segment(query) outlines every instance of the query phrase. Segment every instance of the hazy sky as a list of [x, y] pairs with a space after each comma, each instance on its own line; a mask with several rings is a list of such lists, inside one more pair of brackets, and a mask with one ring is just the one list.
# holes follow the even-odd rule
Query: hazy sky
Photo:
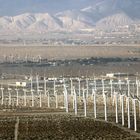
[[113, 7], [109, 7], [110, 3], [114, 3], [114, 6], [115, 8], [123, 11], [132, 17], [136, 17], [140, 18], [140, 0], [0, 0], [0, 16], [9, 15], [11, 16], [29, 12], [32, 13], [44, 12], [55, 13], [61, 11], [73, 9], [79, 9], [84, 8], [88, 6], [94, 6], [96, 3], [100, 3], [100, 1], [103, 1], [101, 8], [108, 7], [105, 9], [111, 8]]
[[[0, 0], [0, 15], [15, 15], [27, 12], [50, 12], [52, 13], [69, 9], [78, 9], [89, 5], [94, 3], [96, 0]], [[101, 0], [98, 0], [99, 1]]]

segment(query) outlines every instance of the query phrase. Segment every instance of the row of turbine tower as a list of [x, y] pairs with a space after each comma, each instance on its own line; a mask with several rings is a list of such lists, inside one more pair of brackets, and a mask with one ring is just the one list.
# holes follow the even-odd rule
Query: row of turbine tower
[[[35, 77], [31, 76], [30, 77], [28, 86], [23, 88], [15, 87], [16, 88], [10, 87], [4, 87], [4, 85], [1, 86], [1, 105], [3, 106], [6, 104], [10, 106], [13, 105], [22, 107], [26, 107], [28, 106], [32, 107], [36, 107], [36, 103], [41, 109], [45, 105], [49, 108], [63, 108], [69, 114], [72, 110], [76, 116], [77, 115], [83, 113], [86, 118], [89, 113], [93, 113], [95, 120], [100, 114], [100, 107], [99, 103], [103, 105], [103, 109], [102, 113], [104, 114], [104, 121], [108, 121], [109, 114], [110, 110], [109, 109], [111, 105], [114, 108], [116, 123], [119, 123], [119, 117], [121, 114], [121, 122], [123, 127], [125, 124], [125, 119], [127, 116], [127, 124], [128, 128], [132, 128], [131, 119], [132, 116], [134, 120], [134, 130], [137, 131], [137, 121], [138, 113], [140, 115], [140, 97], [139, 93], [140, 89], [140, 81], [138, 78], [134, 79], [112, 79], [96, 78], [92, 79], [88, 78], [83, 79], [78, 77], [74, 78], [52, 78], [50, 79], [45, 77], [41, 80], [38, 74]], [[89, 110], [89, 103], [93, 105]], [[82, 109], [81, 111], [80, 104], [82, 104]], [[14, 99], [14, 104], [13, 102]], [[110, 103], [111, 100], [111, 104]]]
[[7, 62], [8, 63], [13, 63], [24, 62], [28, 63], [26, 62], [36, 62], [41, 63], [42, 61], [42, 56], [41, 55], [31, 56], [27, 54], [24, 56], [20, 56], [19, 54], [15, 55], [11, 54], [9, 55], [5, 55], [5, 53], [1, 59], [2, 64], [3, 63]]

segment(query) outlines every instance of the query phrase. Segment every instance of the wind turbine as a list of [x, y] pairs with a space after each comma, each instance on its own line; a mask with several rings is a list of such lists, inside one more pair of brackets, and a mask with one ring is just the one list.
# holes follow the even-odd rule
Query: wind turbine
[[[126, 86], [127, 84], [127, 91], [126, 96], [127, 98], [130, 97], [130, 80], [127, 79]], [[128, 106], [127, 108], [129, 102], [127, 101], [128, 99], [126, 101], [126, 110], [128, 110]]]
[[96, 107], [96, 90], [92, 89], [92, 93], [94, 106], [94, 118], [96, 119], [97, 118]]
[[133, 98], [132, 101], [133, 101], [133, 105], [134, 115], [134, 131], [137, 131], [137, 121], [136, 108], [136, 104], [137, 98]]
[[140, 98], [138, 99], [139, 107], [139, 118], [140, 116]]
[[128, 119], [128, 128], [130, 128], [131, 127], [130, 122], [130, 96], [128, 96], [127, 99], [127, 107], [128, 111], [127, 109]]
[[47, 95], [46, 93], [47, 93], [46, 87], [47, 81], [46, 82], [46, 77], [44, 75], [44, 94]]
[[69, 112], [68, 105], [68, 94], [65, 83], [65, 79], [63, 79], [64, 85], [63, 83], [64, 89], [64, 106], [66, 109], [67, 114]]
[[87, 94], [86, 95], [88, 99], [89, 93], [89, 88], [88, 79], [86, 77], [86, 88]]
[[128, 93], [127, 94], [129, 98], [130, 96], [130, 80], [127, 80], [127, 87]]
[[94, 86], [95, 92], [97, 89], [96, 79], [94, 77]]
[[78, 111], [77, 106], [77, 94], [76, 96], [75, 86], [74, 88], [74, 106], [75, 110], [75, 114], [76, 116]]
[[39, 94], [39, 75], [37, 73], [36, 77], [36, 81], [37, 91], [38, 96]]
[[31, 90], [32, 102], [32, 107], [34, 107], [34, 96], [33, 83], [33, 76], [31, 74], [30, 78], [31, 84]]
[[4, 103], [4, 89], [2, 85], [0, 89], [1, 89], [2, 100], [1, 98], [1, 105], [5, 104]]
[[102, 91], [104, 104], [105, 117], [105, 121], [107, 121], [107, 99], [105, 98], [107, 98], [105, 93], [104, 80], [103, 78], [102, 80]]
[[121, 104], [122, 116], [122, 126], [124, 126], [124, 97], [125, 95], [124, 94], [120, 94], [121, 99], [120, 102], [121, 100]]
[[32, 107], [34, 107], [34, 90], [32, 88], [31, 92], [32, 100]]
[[87, 114], [87, 103], [85, 93], [85, 89], [83, 87], [83, 96], [84, 108], [84, 115], [86, 118]]
[[40, 109], [42, 106], [42, 90], [37, 91], [39, 92], [40, 105]]
[[70, 82], [71, 94], [72, 99], [73, 103], [73, 110], [75, 108], [74, 105], [74, 92], [73, 87], [74, 89], [73, 84], [73, 80], [74, 79], [70, 78]]
[[26, 64], [28, 61], [28, 55], [26, 53], [25, 60]]
[[136, 77], [136, 83], [137, 93], [137, 97], [139, 97], [139, 81]]
[[26, 106], [27, 102], [26, 103], [26, 98], [27, 94], [26, 96], [27, 89], [23, 89], [24, 95], [24, 106]]
[[113, 83], [112, 79], [110, 79], [110, 83], [111, 95], [111, 101], [113, 98], [113, 85], [112, 81]]
[[8, 57], [6, 57], [8, 56], [4, 54], [3, 58], [4, 56], [4, 62], [7, 62]]
[[81, 95], [81, 89], [80, 78], [78, 78], [78, 84], [79, 94], [79, 98]]
[[19, 98], [18, 100], [19, 96], [19, 91], [18, 93], [19, 89], [16, 88], [15, 91], [16, 89], [16, 106], [20, 105], [19, 104]]
[[70, 78], [71, 86], [71, 96], [73, 96], [73, 80], [74, 79]]
[[56, 79], [54, 77], [54, 93], [56, 105], [56, 108], [58, 108], [58, 97], [56, 89]]
[[116, 123], [118, 123], [118, 93], [114, 91], [115, 99], [115, 106], [116, 118]]
[[121, 80], [120, 78], [118, 82], [119, 86], [119, 90], [121, 90], [122, 89]]
[[47, 98], [48, 108], [50, 108], [50, 94], [48, 89], [47, 94]]
[[11, 104], [11, 90], [13, 89], [9, 88], [8, 87], [9, 99], [9, 107]]
[[42, 58], [39, 54], [38, 56], [38, 62], [41, 63], [42, 59]]

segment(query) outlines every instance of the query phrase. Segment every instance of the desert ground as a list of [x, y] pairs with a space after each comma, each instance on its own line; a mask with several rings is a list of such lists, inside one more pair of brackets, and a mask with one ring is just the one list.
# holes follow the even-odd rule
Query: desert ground
[[110, 45], [106, 45], [100, 46], [102, 45], [90, 46], [22, 46], [18, 45], [14, 46], [0, 45], [0, 58], [2, 59], [4, 54], [8, 56], [12, 54], [15, 56], [17, 55], [24, 58], [27, 55], [34, 57], [39, 55], [43, 58], [52, 59], [59, 59], [57, 60], [66, 59], [73, 59], [82, 58], [99, 57], [120, 57], [124, 58], [129, 57], [140, 57], [140, 45], [131, 45], [133, 46], [125, 45], [113, 45], [115, 46]]
[[[1, 129], [0, 135], [0, 139], [10, 140], [14, 140], [15, 138], [16, 129], [18, 129], [18, 139], [23, 140], [139, 140], [140, 138], [138, 134], [134, 133], [130, 133], [130, 131], [128, 131], [119, 126], [114, 125], [111, 123], [107, 123], [103, 121], [95, 120], [91, 118], [75, 117], [71, 115], [64, 115], [52, 114], [54, 115], [36, 116], [24, 116], [16, 117], [18, 116], [6, 118], [1, 117], [0, 122], [0, 131]], [[19, 119], [19, 123], [18, 128], [15, 129], [15, 124], [16, 124], [18, 119]]]
[[[0, 61], [3, 61], [4, 57], [5, 56], [10, 57], [11, 55], [16, 58], [19, 57], [20, 59], [24, 59], [28, 55], [29, 58], [32, 58], [40, 56], [43, 59], [60, 61], [58, 60], [72, 60], [94, 58], [103, 58], [118, 59], [116, 58], [123, 59], [127, 59], [127, 61], [115, 62], [113, 60], [108, 62], [109, 63], [102, 63], [98, 62], [98, 64], [88, 65], [84, 65], [84, 61], [82, 65], [78, 63], [74, 63], [66, 65], [54, 66], [53, 67], [41, 65], [34, 65], [34, 64], [26, 66], [21, 64], [20, 65], [16, 64], [15, 65], [7, 64], [0, 64], [0, 72], [3, 73], [13, 73], [23, 74], [36, 73], [45, 74], [50, 77], [54, 76], [67, 75], [77, 76], [77, 75], [81, 76], [82, 75], [92, 76], [95, 74], [99, 75], [112, 72], [139, 73], [140, 71], [140, 46], [138, 45], [133, 45], [131, 46], [127, 45], [121, 46], [123, 45], [117, 46], [106, 45], [102, 46], [98, 45], [94, 46], [6, 46], [0, 45]], [[134, 58], [138, 59], [138, 61], [134, 61], [130, 62], [129, 59], [131, 59]]]
[[[104, 109], [103, 105], [98, 108], [98, 119], [94, 119], [93, 114], [93, 101], [91, 105], [87, 106], [90, 111], [86, 117], [84, 117], [83, 104], [78, 104], [79, 109], [77, 117], [74, 114], [74, 110], [72, 110], [68, 113], [65, 112], [64, 108], [54, 109], [56, 108], [48, 108], [46, 104], [45, 105], [47, 99], [43, 97], [44, 102], [43, 106], [46, 106], [39, 109], [39, 103], [35, 104], [36, 108], [28, 107], [30, 108], [25, 108], [22, 106], [16, 106], [14, 101], [13, 106], [8, 106], [8, 92], [5, 92], [5, 97], [6, 106], [0, 106], [0, 140], [43, 140], [100, 140], [140, 140], [140, 125], [139, 117], [137, 120], [138, 127], [138, 131], [134, 133], [134, 122], [133, 115], [131, 112], [131, 129], [127, 129], [127, 115], [125, 111], [125, 127], [121, 127], [121, 114], [119, 109], [119, 124], [115, 124], [115, 114], [111, 114], [114, 112], [115, 108], [110, 108], [113, 106], [108, 106], [108, 122], [104, 121]], [[96, 75], [104, 75], [107, 73], [115, 72], [116, 73], [120, 72], [125, 73], [131, 73], [133, 74], [140, 73], [140, 46], [138, 45], [128, 46], [130, 45], [120, 46], [98, 46], [46, 46], [6, 46], [0, 45], [0, 74], [11, 74], [13, 77], [18, 75], [26, 75], [33, 74], [34, 76], [37, 74], [48, 77], [77, 76], [81, 77], [82, 76], [92, 77], [92, 78]], [[28, 63], [5, 62], [5, 56], [9, 58], [13, 57], [21, 59], [25, 59], [26, 55], [30, 58], [41, 56], [41, 59], [45, 60], [46, 59], [51, 62], [54, 61], [67, 60], [72, 63], [63, 63], [59, 65], [50, 66], [45, 63]], [[87, 59], [93, 58], [93, 62], [92, 65], [87, 63]], [[62, 106], [61, 98], [59, 100], [59, 106]], [[13, 96], [13, 100], [15, 101], [16, 91]], [[29, 99], [29, 107], [31, 104], [31, 99]], [[94, 64], [94, 58], [98, 60]], [[36, 98], [37, 102], [39, 100], [38, 95]], [[52, 103], [53, 107], [55, 106], [55, 103]], [[105, 62], [107, 58], [109, 61]], [[24, 94], [22, 92], [18, 94]], [[137, 117], [139, 114], [137, 112]]]

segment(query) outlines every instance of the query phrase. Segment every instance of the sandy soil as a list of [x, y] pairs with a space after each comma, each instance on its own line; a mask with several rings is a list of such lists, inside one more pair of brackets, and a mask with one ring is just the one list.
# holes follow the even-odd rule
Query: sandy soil
[[3, 57], [3, 55], [9, 56], [11, 54], [14, 56], [19, 55], [21, 58], [26, 56], [26, 54], [30, 56], [28, 57], [34, 57], [39, 55], [43, 57], [41, 58], [54, 59], [70, 59], [81, 58], [100, 57], [140, 57], [140, 45], [132, 46], [128, 46], [129, 45], [125, 46], [49, 46], [51, 47], [47, 46], [0, 46], [0, 59], [4, 58]]
[[[0, 62], [3, 58], [4, 60], [4, 55], [8, 56], [12, 55], [15, 57], [19, 56], [24, 59], [27, 54], [29, 58], [36, 57], [39, 55], [43, 57], [41, 58], [54, 59], [68, 59], [87, 58], [94, 57], [113, 58], [117, 57], [124, 58], [129, 58], [131, 57], [140, 58], [140, 46], [138, 45], [130, 46], [126, 45], [128, 46], [49, 46], [0, 46]], [[46, 67], [31, 66], [27, 67], [27, 66], [20, 65], [16, 66], [6, 65], [0, 65], [0, 72], [3, 73], [28, 74], [32, 72], [33, 74], [38, 73], [44, 75], [51, 77], [51, 76], [70, 75], [74, 76], [81, 75], [85, 75], [89, 76], [99, 74], [103, 74], [111, 72], [120, 72], [133, 73], [140, 72], [140, 63], [110, 63], [108, 64], [95, 64], [91, 66], [86, 66], [80, 65], [74, 64], [76, 65], [62, 66], [50, 67], [44, 66]]]
[[[0, 112], [0, 139], [11, 140], [15, 139], [15, 130], [16, 132], [16, 136], [21, 140], [56, 140], [140, 140], [140, 134], [135, 132], [134, 131], [134, 123], [133, 114], [131, 114], [131, 130], [127, 129], [127, 115], [125, 112], [125, 127], [121, 127], [121, 112], [120, 107], [118, 111], [119, 120], [119, 124], [115, 125], [115, 107], [111, 106], [112, 102], [108, 97], [108, 102], [107, 106], [108, 110], [108, 122], [104, 122], [104, 111], [103, 100], [100, 96], [96, 99], [98, 100], [97, 105], [97, 120], [94, 119], [93, 108], [93, 103], [92, 98], [88, 97], [87, 108], [87, 118], [84, 117], [83, 103], [78, 97], [78, 116], [74, 116], [74, 111], [72, 108], [72, 100], [69, 104], [69, 114], [65, 113], [65, 109], [60, 107], [64, 106], [62, 102], [63, 97], [60, 96], [59, 101], [59, 108], [55, 110], [55, 105], [54, 100], [51, 104], [51, 108], [47, 108], [47, 103], [44, 103], [42, 108], [40, 108], [38, 103], [35, 103], [35, 107], [31, 107], [31, 100], [29, 100], [28, 107], [21, 107], [22, 101], [18, 107], [14, 106], [0, 106], [0, 109], [8, 108]], [[137, 120], [138, 128], [138, 133], [140, 130], [140, 122], [138, 118]], [[19, 124], [18, 121], [17, 116], [19, 119]], [[137, 114], [137, 118], [138, 117], [139, 114]]]
[[104, 75], [107, 73], [112, 73], [112, 72], [116, 73], [120, 72], [125, 73], [132, 73], [136, 74], [137, 72], [140, 73], [140, 63], [135, 63], [131, 64], [125, 63], [117, 63], [113, 64], [101, 64], [89, 66], [75, 65], [65, 66], [47, 67], [37, 67], [39, 66], [26, 67], [21, 65], [17, 66], [12, 66], [4, 65], [6, 66], [0, 65], [0, 73], [16, 74], [14, 75], [18, 74], [25, 75], [23, 74], [30, 75], [31, 73], [35, 75], [37, 72], [38, 74], [43, 76], [45, 75], [49, 77], [54, 77], [54, 76], [58, 77], [63, 75], [64, 76], [70, 75], [71, 76], [89, 76], [100, 75]]
[[[18, 139], [23, 140], [139, 140], [140, 138], [137, 136], [114, 125], [110, 123], [106, 123], [102, 121], [95, 120], [91, 118], [75, 117], [73, 117], [69, 115], [58, 115], [54, 114], [54, 115], [41, 116], [37, 116], [31, 117], [32, 116], [24, 117], [19, 117], [18, 135]], [[12, 117], [14, 118], [0, 118], [0, 130], [1, 128], [0, 135], [0, 139], [11, 140], [13, 140], [15, 136], [14, 135], [15, 127], [17, 123], [16, 122], [16, 117]]]

